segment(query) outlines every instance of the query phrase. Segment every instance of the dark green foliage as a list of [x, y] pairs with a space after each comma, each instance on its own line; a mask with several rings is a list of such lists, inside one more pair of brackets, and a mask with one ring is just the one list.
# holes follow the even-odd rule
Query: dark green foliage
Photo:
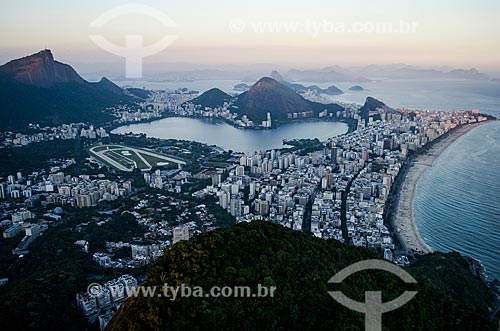
[[30, 122], [51, 126], [74, 122], [90, 122], [96, 125], [110, 121], [115, 118], [103, 109], [117, 104], [130, 101], [130, 97], [113, 93], [100, 87], [99, 83], [93, 84], [87, 83], [83, 84], [71, 83], [57, 84], [49, 88], [44, 88], [12, 82], [7, 83], [0, 83], [0, 99], [2, 103], [0, 107], [0, 126], [1, 130], [10, 129], [15, 129], [27, 126]]
[[299, 155], [306, 155], [309, 153], [320, 150], [324, 148], [324, 145], [319, 141], [320, 140], [316, 138], [314, 139], [299, 139], [287, 140], [283, 142], [284, 144], [289, 145], [294, 147], [292, 147], [287, 149], [288, 151], [292, 151], [297, 153]]
[[405, 284], [395, 276], [385, 272], [367, 271], [350, 276], [341, 286], [333, 287], [326, 283], [337, 272], [355, 262], [379, 257], [375, 251], [344, 245], [336, 241], [316, 239], [304, 233], [287, 229], [270, 223], [253, 222], [239, 224], [231, 228], [216, 230], [189, 241], [176, 244], [153, 266], [144, 285], [161, 287], [165, 283], [172, 286], [183, 284], [202, 287], [206, 290], [214, 286], [250, 286], [254, 292], [258, 284], [275, 285], [277, 289], [274, 297], [258, 298], [178, 298], [174, 301], [166, 298], [146, 298], [139, 296], [128, 301], [109, 327], [110, 330], [361, 330], [364, 326], [364, 315], [353, 312], [335, 302], [328, 294], [328, 290], [338, 289], [355, 300], [364, 301], [364, 291], [383, 290], [383, 301], [388, 301], [399, 296], [405, 290], [418, 290], [419, 294], [409, 303], [399, 310], [383, 315], [384, 330], [495, 330], [495, 325], [486, 323], [485, 318], [491, 295], [485, 285], [471, 275], [466, 260], [457, 254], [436, 254], [423, 257], [409, 272], [418, 280], [418, 286], [412, 286]]
[[135, 88], [127, 88], [126, 91], [141, 99], [145, 100], [146, 99], [151, 95], [152, 91], [146, 90], [147, 89]]
[[113, 251], [114, 257], [115, 258], [131, 258], [132, 256], [132, 252], [130, 247], [123, 247], [119, 249]]
[[135, 168], [132, 173], [132, 177], [133, 181], [135, 187], [140, 188], [142, 188], [146, 187], [146, 183], [144, 179], [144, 176], [140, 169], [136, 168]]
[[12, 175], [19, 171], [28, 174], [36, 170], [47, 169], [50, 165], [50, 160], [55, 159], [77, 158], [82, 157], [81, 153], [82, 153], [81, 141], [74, 140], [58, 140], [33, 143], [23, 147], [17, 148], [8, 148], [0, 149], [0, 159], [4, 160], [0, 172], [0, 176]]
[[[24, 236], [24, 232], [17, 235], [13, 238], [7, 238], [0, 237], [0, 278], [8, 277], [10, 271], [11, 265], [13, 265], [17, 259], [17, 255], [12, 254], [12, 250], [17, 247], [19, 243]], [[2, 232], [7, 228], [0, 228], [0, 232]]]
[[90, 223], [85, 232], [85, 239], [89, 241], [90, 251], [92, 253], [100, 251], [105, 253], [106, 249], [106, 241], [116, 242], [120, 241], [127, 242], [131, 242], [133, 237], [142, 237], [145, 231], [143, 227], [139, 225], [132, 214], [128, 213], [124, 213], [123, 215], [115, 216], [108, 222], [100, 226], [95, 223]]
[[219, 205], [213, 197], [208, 197], [201, 200], [196, 200], [201, 203], [205, 204], [210, 211], [214, 214], [216, 220], [213, 225], [223, 227], [233, 226], [236, 222], [234, 217]]
[[99, 272], [99, 268], [92, 261], [89, 255], [78, 250], [72, 243], [79, 239], [78, 234], [62, 228], [51, 228], [41, 238], [35, 241], [30, 248], [30, 253], [16, 262], [10, 269], [9, 282], [0, 290], [0, 318], [2, 330], [78, 330], [83, 328], [85, 324], [83, 319], [78, 315], [76, 307], [75, 294], [88, 284], [83, 275]]

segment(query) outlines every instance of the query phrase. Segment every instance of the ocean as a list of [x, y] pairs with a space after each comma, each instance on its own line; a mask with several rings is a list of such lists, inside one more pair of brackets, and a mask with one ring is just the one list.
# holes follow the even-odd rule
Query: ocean
[[500, 279], [500, 122], [485, 124], [474, 129], [458, 139], [437, 158], [433, 164], [423, 175], [418, 183], [414, 205], [416, 224], [425, 243], [435, 250], [444, 251], [456, 251], [473, 257], [481, 261], [485, 267], [487, 275], [494, 278]]

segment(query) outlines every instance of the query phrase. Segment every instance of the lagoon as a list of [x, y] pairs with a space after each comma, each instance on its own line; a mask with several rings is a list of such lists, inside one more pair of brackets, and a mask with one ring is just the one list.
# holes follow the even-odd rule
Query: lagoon
[[347, 123], [330, 121], [298, 122], [283, 124], [277, 128], [265, 130], [239, 129], [219, 120], [179, 117], [171, 117], [148, 123], [133, 124], [120, 127], [111, 132], [115, 134], [136, 133], [144, 133], [149, 137], [195, 141], [218, 146], [226, 150], [231, 150], [241, 152], [250, 152], [288, 147], [282, 144], [284, 139], [293, 139], [316, 138], [322, 141], [332, 137], [346, 133], [348, 129]]

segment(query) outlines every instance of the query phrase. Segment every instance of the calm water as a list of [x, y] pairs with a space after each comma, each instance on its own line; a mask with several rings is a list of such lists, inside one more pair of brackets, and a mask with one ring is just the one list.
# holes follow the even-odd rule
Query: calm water
[[321, 140], [326, 140], [327, 138], [346, 133], [348, 129], [347, 124], [339, 122], [306, 122], [285, 124], [275, 129], [267, 130], [252, 130], [238, 129], [224, 122], [190, 118], [172, 117], [148, 123], [135, 124], [119, 127], [112, 132], [118, 134], [131, 132], [136, 133], [144, 133], [151, 137], [170, 139], [175, 139], [196, 141], [218, 146], [228, 150], [247, 152], [285, 147], [283, 144], [283, 139], [305, 138], [317, 138]]
[[455, 250], [479, 259], [485, 266], [489, 275], [500, 279], [500, 121], [483, 125], [473, 130], [460, 138], [438, 157], [433, 164], [422, 177], [417, 186], [417, 192], [415, 200], [415, 220], [422, 237], [427, 244], [435, 250], [446, 251]]
[[500, 118], [500, 82], [476, 80], [393, 80], [377, 81], [361, 84], [365, 89], [365, 91], [356, 92], [348, 91], [350, 84], [340, 83], [335, 85], [347, 93], [331, 98], [343, 102], [364, 103], [367, 96], [372, 96], [395, 108], [424, 109], [441, 110], [448, 111], [462, 109], [469, 110], [478, 108], [483, 112]]

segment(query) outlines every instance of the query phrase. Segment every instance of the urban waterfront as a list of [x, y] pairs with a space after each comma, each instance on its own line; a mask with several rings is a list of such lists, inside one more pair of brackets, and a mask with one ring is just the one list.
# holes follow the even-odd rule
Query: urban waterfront
[[172, 117], [152, 122], [128, 125], [117, 128], [112, 133], [122, 134], [130, 132], [137, 133], [145, 133], [148, 137], [152, 137], [166, 139], [174, 139], [196, 141], [212, 145], [216, 145], [226, 150], [230, 150], [244, 152], [251, 152], [259, 150], [264, 150], [284, 148], [283, 140], [311, 138], [317, 138], [322, 141], [332, 137], [346, 133], [348, 129], [347, 123], [329, 121], [311, 122], [296, 122], [282, 125], [275, 129], [261, 130], [243, 129], [239, 129], [219, 120], [211, 120], [190, 118]]
[[[364, 91], [352, 91], [348, 90], [354, 83], [336, 82], [334, 85], [343, 91], [343, 94], [328, 97], [334, 102], [363, 104], [366, 98], [370, 96], [382, 101], [392, 108], [423, 109], [450, 111], [461, 109], [479, 109], [484, 113], [500, 117], [500, 83], [495, 81], [481, 80], [451, 79], [382, 79], [361, 83]], [[145, 81], [116, 81], [121, 86], [143, 87], [154, 90], [161, 89], [169, 89], [174, 90], [180, 87], [184, 87], [202, 92], [214, 87], [219, 88], [227, 93], [238, 94], [242, 91], [234, 91], [233, 86], [242, 81], [228, 80], [204, 80], [185, 82], [155, 82], [143, 80]], [[298, 81], [304, 85], [316, 85], [322, 88], [326, 88], [332, 84], [328, 83], [311, 81]], [[243, 81], [251, 85], [254, 81]]]
[[[496, 278], [500, 278], [500, 268], [498, 252], [500, 245], [500, 216], [499, 211], [500, 191], [498, 184], [500, 171], [499, 166], [500, 124], [496, 122], [480, 126], [454, 143], [435, 161], [433, 165], [422, 177], [418, 184], [415, 199], [415, 221], [424, 241], [434, 250], [445, 251], [458, 251], [478, 259], [485, 265], [488, 275]], [[144, 133], [151, 137], [193, 140], [217, 145], [225, 149], [246, 152], [284, 147], [282, 139], [305, 138], [318, 138], [325, 141], [328, 137], [344, 134], [347, 130], [347, 125], [339, 122], [304, 122], [287, 124], [272, 130], [247, 130], [235, 128], [221, 121], [187, 118], [168, 118], [153, 122], [129, 125], [118, 128], [112, 133]], [[484, 239], [479, 242], [475, 239], [479, 231]]]
[[423, 239], [432, 249], [442, 251], [456, 251], [474, 257], [483, 263], [489, 276], [500, 279], [500, 185], [500, 122], [492, 122], [476, 128], [459, 139], [440, 155], [418, 182], [415, 200], [415, 221]]

